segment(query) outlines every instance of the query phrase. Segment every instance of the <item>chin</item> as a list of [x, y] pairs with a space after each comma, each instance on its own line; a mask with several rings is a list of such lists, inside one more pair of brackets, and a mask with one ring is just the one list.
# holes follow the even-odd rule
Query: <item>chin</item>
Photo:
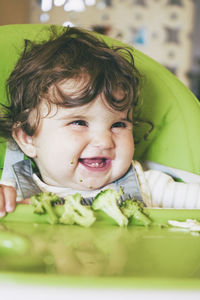
[[111, 182], [106, 183], [108, 182], [99, 183], [98, 181], [98, 185], [96, 181], [94, 182], [91, 181], [91, 182], [88, 183], [88, 182], [82, 185], [80, 185], [80, 190], [82, 189], [90, 191], [88, 190], [96, 190], [104, 187], [110, 183]]
[[113, 174], [107, 174], [107, 176], [106, 178], [106, 174], [101, 174], [101, 177], [99, 173], [98, 176], [88, 176], [85, 180], [83, 179], [82, 181], [78, 182], [79, 188], [81, 190], [95, 190], [100, 189], [110, 184], [120, 178], [126, 173], [124, 172], [117, 173], [114, 177]]

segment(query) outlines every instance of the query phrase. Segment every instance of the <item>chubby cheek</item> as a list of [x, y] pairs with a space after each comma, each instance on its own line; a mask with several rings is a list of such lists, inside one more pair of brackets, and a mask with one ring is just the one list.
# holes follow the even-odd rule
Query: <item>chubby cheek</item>
[[131, 161], [133, 159], [134, 151], [135, 150], [134, 147], [134, 139], [132, 135], [131, 136], [130, 140], [129, 138], [129, 143], [128, 148], [129, 146], [130, 151]]
[[119, 158], [121, 155], [121, 159], [123, 156], [124, 163], [124, 167], [125, 165], [129, 166], [133, 158], [134, 152], [134, 142], [132, 134], [126, 134], [121, 140], [118, 148], [119, 152], [118, 151]]
[[[69, 171], [75, 170], [78, 164], [78, 161], [85, 146], [84, 141], [83, 139], [82, 141], [82, 137], [77, 138], [76, 136], [66, 139], [57, 149], [57, 150], [53, 151], [55, 154], [56, 152], [58, 157], [55, 157], [55, 161], [59, 161], [60, 166], [64, 169], [67, 167], [68, 170], [69, 168]], [[54, 155], [53, 152], [52, 155]]]

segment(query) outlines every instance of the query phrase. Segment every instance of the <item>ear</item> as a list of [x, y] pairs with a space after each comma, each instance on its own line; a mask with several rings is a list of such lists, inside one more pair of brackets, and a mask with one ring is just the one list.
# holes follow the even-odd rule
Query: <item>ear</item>
[[25, 133], [21, 127], [14, 129], [12, 135], [14, 139], [23, 152], [28, 156], [32, 158], [35, 158], [36, 156], [36, 149], [33, 143], [33, 138]]

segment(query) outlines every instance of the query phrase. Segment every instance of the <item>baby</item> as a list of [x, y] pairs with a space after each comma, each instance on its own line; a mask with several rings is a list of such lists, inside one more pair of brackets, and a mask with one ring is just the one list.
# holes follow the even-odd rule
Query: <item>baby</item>
[[[53, 34], [49, 40], [37, 45], [26, 40], [24, 51], [15, 68], [8, 79], [8, 95], [9, 105], [3, 113], [0, 123], [0, 136], [13, 138], [20, 149], [14, 150], [11, 141], [8, 145], [1, 182], [0, 193], [0, 217], [14, 210], [16, 205], [16, 200], [23, 200], [22, 203], [27, 202], [29, 197], [39, 191], [50, 191], [62, 196], [79, 191], [85, 198], [96, 195], [101, 190], [109, 187], [118, 189], [122, 187], [125, 193], [142, 201], [148, 206], [200, 208], [200, 184], [192, 183], [188, 184], [175, 182], [171, 177], [158, 171], [144, 171], [139, 162], [132, 162], [134, 151], [133, 126], [139, 104], [138, 98], [139, 92], [139, 73], [135, 67], [132, 55], [127, 49], [109, 47], [105, 42], [96, 39], [93, 35], [75, 28], [67, 28], [61, 33]], [[185, 196], [187, 189], [195, 189], [196, 197], [192, 204]], [[28, 159], [24, 160], [24, 153]]]

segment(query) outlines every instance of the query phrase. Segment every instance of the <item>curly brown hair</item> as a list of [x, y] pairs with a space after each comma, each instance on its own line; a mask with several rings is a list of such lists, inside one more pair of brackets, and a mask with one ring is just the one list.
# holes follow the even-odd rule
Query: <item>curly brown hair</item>
[[[114, 109], [120, 111], [130, 110], [138, 104], [140, 74], [135, 66], [133, 55], [128, 48], [118, 47], [110, 47], [102, 40], [95, 37], [93, 33], [76, 28], [63, 28], [60, 33], [55, 27], [50, 27], [50, 40], [37, 43], [26, 39], [24, 50], [14, 69], [10, 75], [7, 82], [7, 91], [8, 105], [3, 107], [0, 120], [0, 135], [7, 138], [12, 136], [13, 129], [20, 126], [26, 134], [33, 136], [40, 122], [40, 103], [45, 99], [49, 106], [49, 108], [52, 103], [65, 108], [81, 106], [93, 101], [99, 94], [103, 94], [109, 106]], [[58, 85], [68, 79], [74, 79], [78, 82], [85, 74], [87, 79], [83, 86], [72, 94], [64, 92]], [[29, 116], [32, 111], [36, 111], [36, 117], [33, 124], [29, 122]], [[115, 91], [120, 88], [123, 92], [123, 97], [119, 100], [115, 95]]]

